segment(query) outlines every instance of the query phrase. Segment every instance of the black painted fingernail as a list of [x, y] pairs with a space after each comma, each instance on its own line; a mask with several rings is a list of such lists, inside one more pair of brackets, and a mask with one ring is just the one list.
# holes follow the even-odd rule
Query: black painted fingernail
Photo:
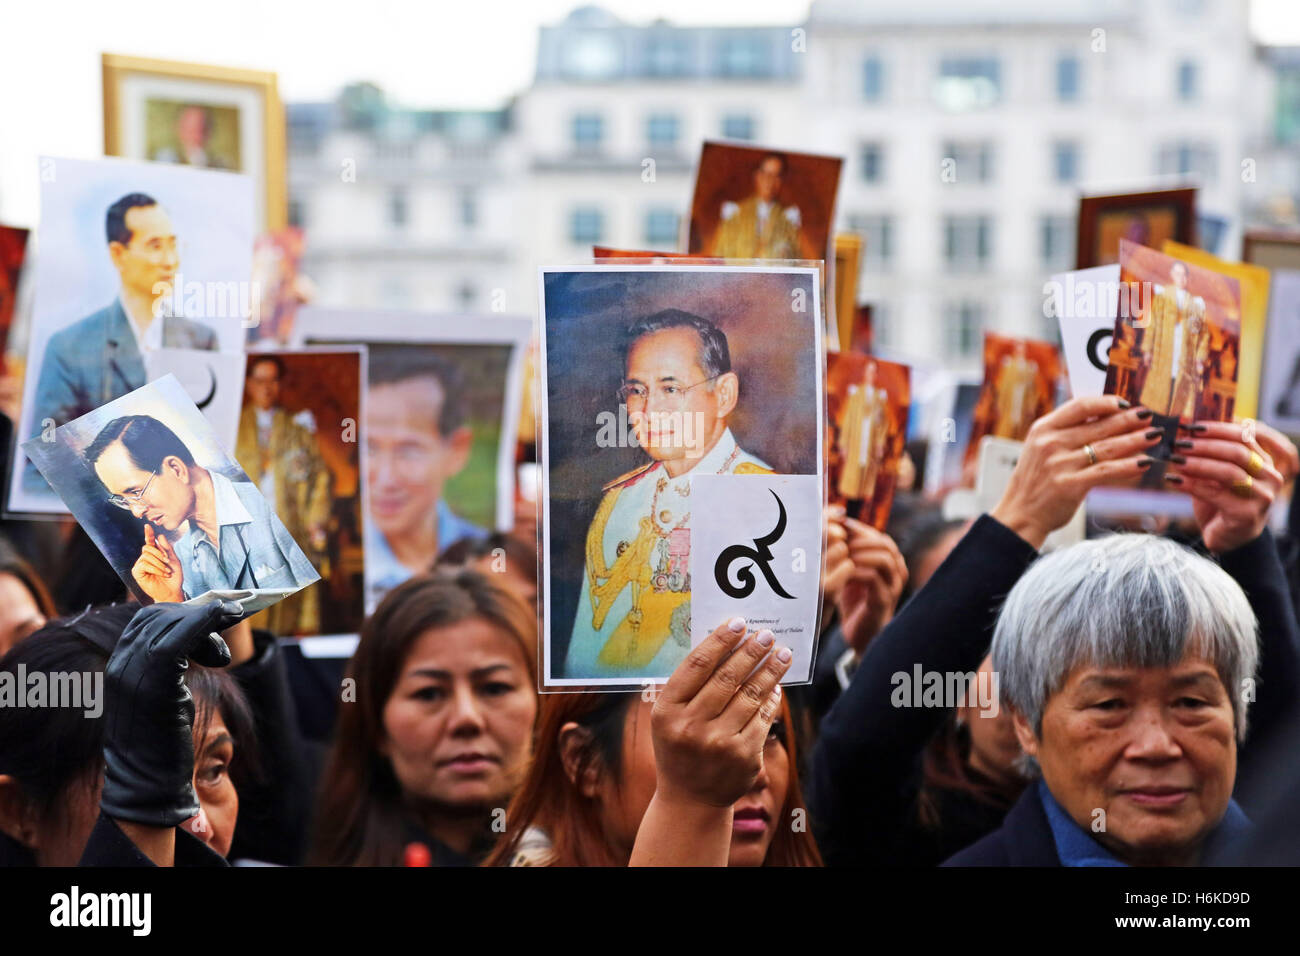
[[1154, 428], [1147, 431], [1145, 434], [1145, 439], [1154, 439], [1164, 434], [1163, 429], [1158, 428]]
[[1118, 400], [1119, 409], [1124, 410], [1131, 408], [1132, 406], [1130, 402], [1122, 398]]
[[1192, 449], [1195, 447], [1195, 443], [1191, 440], [1185, 439], [1180, 439], [1175, 442], [1174, 447], [1182, 449]]
[[1150, 409], [1144, 408], [1135, 413], [1138, 419], [1143, 420], [1150, 418], [1153, 413]]
[[1156, 459], [1149, 457], [1143, 457], [1138, 462], [1138, 467], [1143, 469], [1148, 468], [1155, 463]]
[[1182, 484], [1184, 480], [1182, 476], [1175, 474], [1166, 474], [1164, 477], [1164, 481], [1174, 484]]
[[1173, 463], [1179, 465], [1184, 465], [1187, 463], [1187, 459], [1183, 456], [1174, 454], [1170, 456], [1169, 460]]
[[1198, 423], [1180, 423], [1179, 427], [1187, 431], [1194, 433], [1202, 433], [1208, 430], [1206, 425]]

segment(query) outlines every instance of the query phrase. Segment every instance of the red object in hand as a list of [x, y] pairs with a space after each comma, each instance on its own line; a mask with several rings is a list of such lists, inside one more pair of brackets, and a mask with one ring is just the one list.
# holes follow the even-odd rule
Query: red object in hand
[[427, 846], [420, 842], [412, 842], [405, 847], [404, 856], [404, 867], [431, 867], [431, 853]]

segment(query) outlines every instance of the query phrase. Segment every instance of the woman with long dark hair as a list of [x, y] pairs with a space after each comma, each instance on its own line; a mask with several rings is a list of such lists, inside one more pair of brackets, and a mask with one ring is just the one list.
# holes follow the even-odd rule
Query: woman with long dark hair
[[492, 848], [494, 810], [504, 810], [527, 766], [536, 710], [536, 619], [522, 601], [478, 571], [463, 570], [414, 577], [389, 592], [365, 625], [347, 674], [334, 744], [322, 775], [309, 863], [319, 865], [398, 865], [409, 862], [455, 865], [475, 864]]

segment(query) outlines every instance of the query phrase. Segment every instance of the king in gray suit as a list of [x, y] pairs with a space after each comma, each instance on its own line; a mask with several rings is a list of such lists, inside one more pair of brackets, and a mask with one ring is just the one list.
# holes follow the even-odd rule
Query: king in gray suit
[[[120, 296], [102, 309], [51, 336], [44, 353], [34, 399], [29, 435], [39, 435], [48, 421], [60, 426], [147, 383], [142, 351], [162, 347], [214, 350], [219, 346], [215, 332], [205, 324], [178, 316], [164, 315], [162, 307], [169, 297], [180, 266], [175, 232], [167, 212], [151, 196], [133, 192], [116, 201], [107, 211], [106, 228], [109, 255], [121, 278]], [[39, 491], [47, 486], [33, 468], [29, 469]]]

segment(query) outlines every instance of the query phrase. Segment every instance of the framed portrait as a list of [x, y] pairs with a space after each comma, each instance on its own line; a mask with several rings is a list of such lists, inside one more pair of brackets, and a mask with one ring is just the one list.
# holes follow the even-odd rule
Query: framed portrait
[[365, 553], [366, 613], [370, 613], [387, 592], [416, 573], [427, 571], [444, 551], [464, 540], [478, 542], [494, 531], [511, 531], [515, 512], [515, 468], [525, 360], [535, 323], [527, 317], [436, 315], [390, 312], [362, 312], [304, 307], [298, 313], [295, 333], [300, 345], [360, 344], [367, 347], [367, 383], [365, 393], [365, 445], [362, 455], [366, 502], [362, 533]]
[[[823, 492], [824, 352], [818, 269], [774, 264], [747, 266], [601, 264], [542, 268], [540, 361], [543, 563], [541, 684], [548, 690], [607, 689], [664, 681], [697, 642], [719, 625], [726, 607], [750, 620], [766, 619], [796, 656], [785, 682], [800, 683], [810, 679], [820, 587], [820, 514]], [[769, 549], [750, 561], [751, 590], [740, 600], [722, 556], [757, 546]], [[803, 572], [791, 573], [792, 548], [807, 556]]]
[[102, 56], [105, 155], [246, 173], [255, 181], [255, 213], [261, 230], [276, 230], [286, 225], [287, 205], [285, 118], [275, 73], [269, 72], [106, 54]]
[[1081, 197], [1077, 222], [1076, 270], [1118, 262], [1119, 240], [1125, 240], [1151, 248], [1158, 248], [1167, 239], [1194, 246], [1197, 240], [1196, 188], [1186, 187], [1173, 189], [1124, 194]]
[[174, 376], [167, 375], [55, 429], [51, 441], [38, 436], [25, 443], [23, 448], [140, 603], [214, 600], [229, 596], [251, 613], [270, 606], [320, 580], [317, 573], [259, 489], [238, 464]]
[[1300, 271], [1300, 231], [1249, 230], [1243, 235], [1242, 261], [1271, 270], [1278, 269]]

